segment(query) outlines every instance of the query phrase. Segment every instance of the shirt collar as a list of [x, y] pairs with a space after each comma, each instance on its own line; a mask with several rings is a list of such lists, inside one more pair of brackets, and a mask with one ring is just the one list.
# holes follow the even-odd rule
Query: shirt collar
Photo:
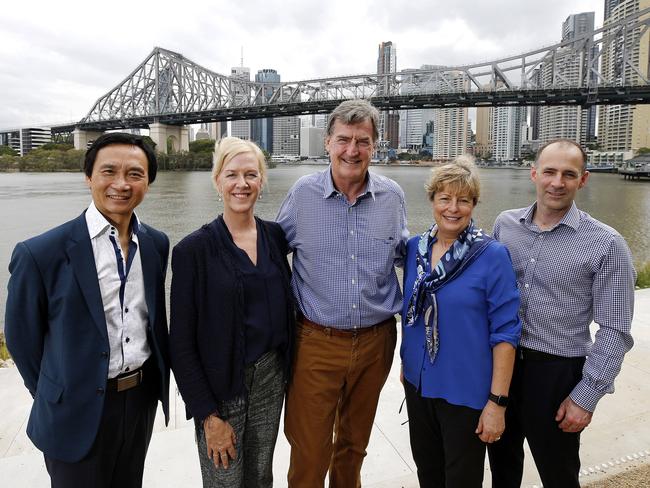
[[[341, 193], [335, 188], [333, 180], [331, 173], [331, 164], [325, 172], [324, 188], [323, 197], [325, 200], [335, 194]], [[376, 192], [380, 191], [379, 187], [377, 183], [376, 178], [369, 170], [367, 173], [367, 182], [366, 187], [364, 192], [357, 196], [357, 199], [367, 194], [370, 194], [374, 201]]]
[[[85, 216], [90, 238], [93, 239], [104, 233], [109, 228], [113, 226], [96, 207], [92, 200], [86, 212]], [[131, 223], [131, 230], [133, 239], [137, 242], [137, 236], [140, 225], [139, 220], [134, 212], [133, 212]]]
[[[574, 201], [570, 208], [554, 228], [556, 228], [561, 225], [565, 225], [576, 230], [578, 229], [580, 222], [580, 213]], [[519, 219], [520, 222], [524, 222], [528, 226], [533, 225], [533, 218], [537, 205], [537, 201], [524, 210]]]

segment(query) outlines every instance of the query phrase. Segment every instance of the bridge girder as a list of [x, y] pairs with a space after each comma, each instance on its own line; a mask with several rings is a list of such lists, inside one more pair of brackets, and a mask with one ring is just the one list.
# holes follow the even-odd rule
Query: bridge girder
[[498, 60], [453, 67], [442, 66], [384, 74], [366, 74], [289, 82], [263, 83], [247, 81], [213, 72], [176, 53], [158, 47], [131, 73], [120, 83], [97, 101], [86, 117], [74, 126], [83, 129], [108, 129], [134, 127], [145, 127], [154, 122], [177, 125], [192, 123], [330, 112], [341, 100], [357, 98], [369, 99], [380, 109], [436, 108], [491, 105], [573, 105], [650, 103], [650, 81], [622, 48], [619, 58], [621, 76], [607, 78], [599, 68], [604, 50], [614, 46], [627, 46], [638, 41], [650, 30], [650, 7], [585, 36]]

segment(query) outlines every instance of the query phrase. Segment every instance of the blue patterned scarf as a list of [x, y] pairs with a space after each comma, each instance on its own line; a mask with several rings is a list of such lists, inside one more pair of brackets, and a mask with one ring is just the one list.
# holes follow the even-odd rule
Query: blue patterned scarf
[[416, 259], [416, 268], [417, 274], [409, 300], [405, 319], [407, 327], [412, 327], [423, 312], [427, 349], [430, 361], [433, 364], [439, 348], [438, 319], [438, 306], [435, 294], [437, 290], [455, 278], [484, 251], [493, 239], [476, 226], [472, 218], [467, 228], [463, 230], [456, 240], [432, 270], [429, 261], [429, 251], [431, 247], [437, 240], [437, 226], [434, 222], [431, 228], [421, 235], [418, 244]]

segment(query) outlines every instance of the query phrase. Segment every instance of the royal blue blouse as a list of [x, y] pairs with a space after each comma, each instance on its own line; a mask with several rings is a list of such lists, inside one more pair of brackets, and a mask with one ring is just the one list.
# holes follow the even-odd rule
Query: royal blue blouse
[[482, 409], [487, 402], [492, 380], [492, 348], [503, 341], [517, 346], [521, 332], [521, 323], [518, 316], [519, 298], [515, 275], [507, 249], [497, 241], [492, 242], [459, 276], [446, 284], [436, 292], [438, 312], [439, 347], [435, 361], [431, 364], [426, 348], [424, 323], [421, 313], [412, 327], [406, 327], [404, 318], [416, 275], [416, 257], [419, 235], [408, 240], [404, 274], [404, 302], [402, 312], [402, 342], [400, 351], [405, 379], [415, 386], [423, 397], [444, 399], [452, 404]]

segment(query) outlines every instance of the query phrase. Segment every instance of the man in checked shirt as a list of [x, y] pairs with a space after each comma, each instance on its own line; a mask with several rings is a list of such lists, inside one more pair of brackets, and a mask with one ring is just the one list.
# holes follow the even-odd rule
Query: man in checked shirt
[[395, 315], [401, 308], [402, 298], [394, 265], [400, 264], [407, 236], [404, 193], [394, 181], [368, 171], [378, 134], [378, 111], [365, 100], [350, 100], [340, 104], [329, 117], [325, 145], [332, 163], [326, 170], [300, 178], [289, 192], [279, 212], [278, 221], [284, 229], [293, 257], [292, 285], [299, 313], [296, 335], [296, 353], [292, 377], [288, 389], [285, 417], [285, 433], [291, 446], [291, 455], [288, 482], [290, 488], [322, 487], [328, 469], [330, 486], [338, 488], [355, 488], [360, 486], [360, 470], [365, 455], [380, 392], [390, 370], [396, 341]]
[[[494, 227], [494, 236], [509, 248], [516, 273], [521, 296], [520, 314], [523, 326], [506, 413], [506, 429], [500, 441], [488, 446], [494, 488], [519, 487], [522, 479], [524, 454], [523, 441], [526, 437], [544, 487], [579, 487], [579, 433], [589, 425], [598, 402], [605, 394], [614, 392], [614, 381], [620, 370], [625, 353], [634, 345], [630, 332], [633, 312], [635, 273], [629, 248], [618, 232], [577, 208], [574, 201], [577, 191], [586, 185], [589, 176], [584, 150], [573, 140], [555, 140], [541, 147], [530, 173], [536, 187], [537, 201], [527, 208], [506, 211], [497, 217]], [[592, 343], [589, 328], [593, 319], [599, 328]]]

